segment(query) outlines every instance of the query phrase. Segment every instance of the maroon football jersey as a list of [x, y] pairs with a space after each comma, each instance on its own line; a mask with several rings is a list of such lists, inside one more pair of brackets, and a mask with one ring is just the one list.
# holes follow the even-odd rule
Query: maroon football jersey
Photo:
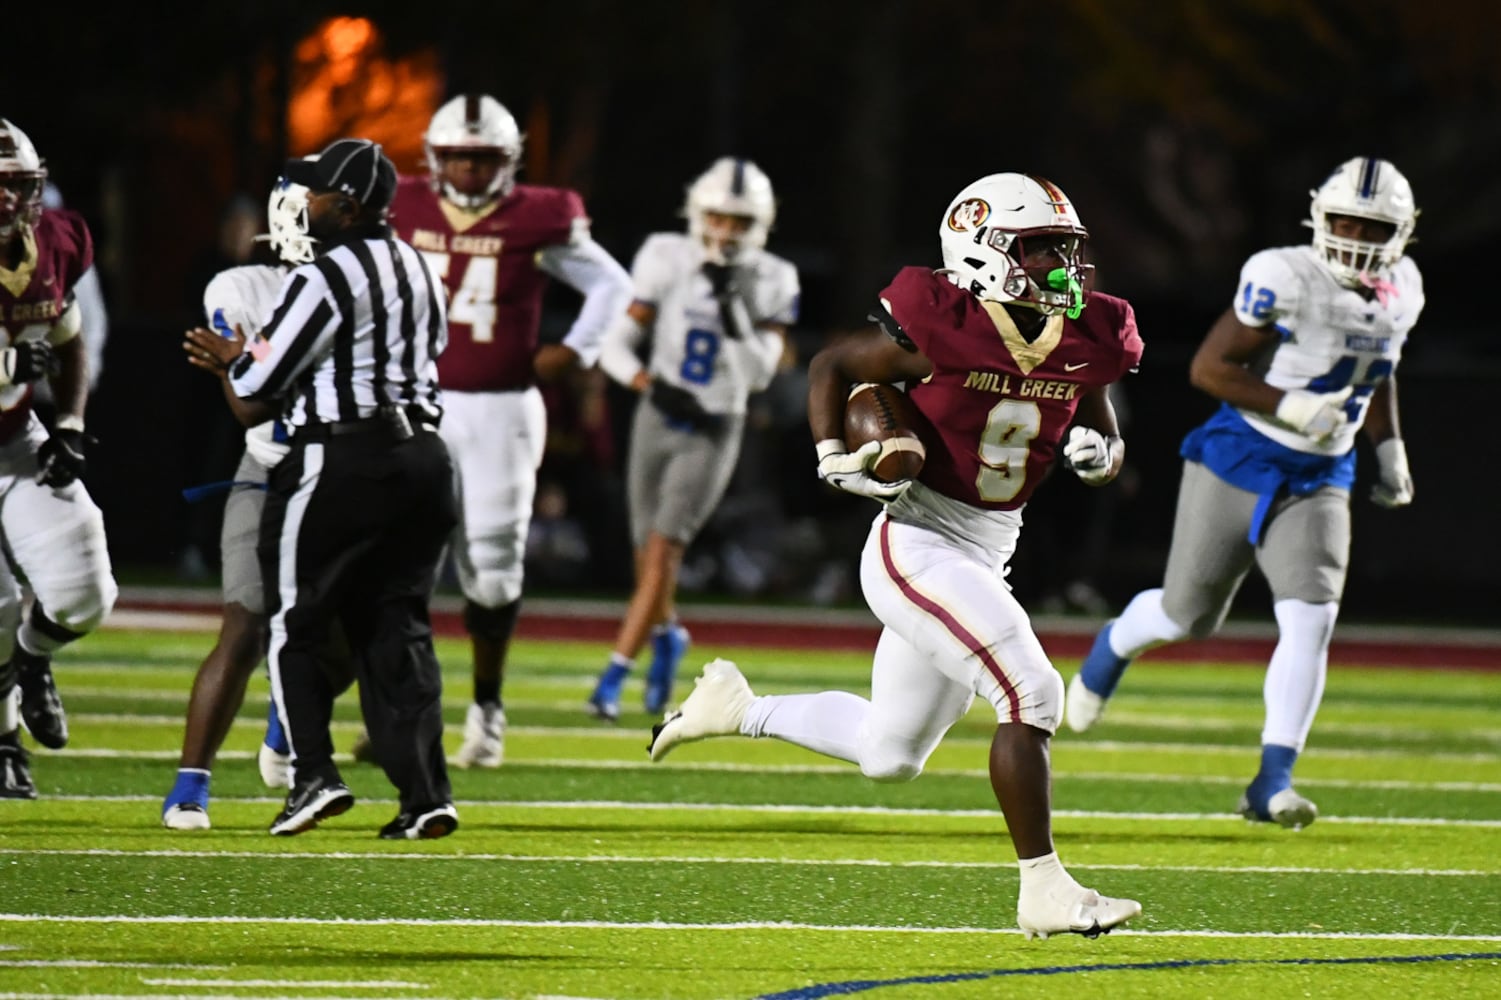
[[942, 494], [982, 508], [1006, 510], [1022, 507], [1048, 471], [1084, 391], [1112, 383], [1139, 363], [1144, 348], [1129, 303], [1102, 293], [1087, 293], [1085, 309], [1077, 320], [1054, 315], [1033, 342], [1024, 341], [1001, 304], [982, 301], [926, 268], [906, 267], [881, 294], [882, 306], [933, 365], [933, 376], [909, 389], [909, 396], [931, 426], [920, 428], [927, 454], [920, 481]]
[[537, 347], [542, 301], [548, 276], [536, 266], [536, 255], [542, 248], [569, 242], [577, 220], [587, 220], [581, 197], [572, 190], [520, 184], [488, 212], [462, 228], [456, 229], [426, 177], [408, 177], [400, 180], [391, 210], [391, 221], [398, 234], [422, 253], [430, 268], [448, 289], [449, 341], [438, 361], [440, 386], [454, 391], [494, 391], [524, 388], [534, 383], [532, 359]]
[[[74, 285], [93, 262], [94, 252], [91, 234], [82, 217], [75, 212], [64, 209], [48, 209], [43, 211], [32, 231], [35, 242], [35, 261], [23, 263], [13, 274], [0, 274], [0, 347], [8, 346], [25, 336], [33, 338], [49, 332], [70, 301]], [[8, 440], [27, 423], [32, 397], [30, 386], [5, 386], [0, 392], [0, 441]]]

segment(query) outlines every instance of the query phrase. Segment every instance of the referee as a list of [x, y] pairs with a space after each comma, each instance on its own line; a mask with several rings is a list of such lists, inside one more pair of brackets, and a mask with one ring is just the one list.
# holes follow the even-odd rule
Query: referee
[[427, 609], [443, 544], [458, 520], [450, 458], [436, 431], [442, 412], [434, 362], [447, 341], [445, 298], [415, 248], [394, 236], [386, 220], [397, 173], [379, 145], [363, 139], [340, 139], [312, 158], [287, 162], [283, 177], [308, 188], [307, 231], [316, 242], [317, 258], [290, 271], [263, 337], [229, 369], [231, 404], [243, 422], [279, 413], [291, 429], [290, 454], [272, 471], [260, 539], [260, 555], [272, 614], [267, 655], [274, 694], [290, 744], [294, 785], [269, 832], [294, 835], [350, 808], [355, 800], [335, 767], [329, 729], [334, 698], [347, 683], [326, 659], [331, 630], [342, 628], [352, 655], [364, 719], [378, 759], [400, 796], [400, 814], [379, 831], [382, 839], [444, 837], [458, 826], [442, 746], [441, 681]]

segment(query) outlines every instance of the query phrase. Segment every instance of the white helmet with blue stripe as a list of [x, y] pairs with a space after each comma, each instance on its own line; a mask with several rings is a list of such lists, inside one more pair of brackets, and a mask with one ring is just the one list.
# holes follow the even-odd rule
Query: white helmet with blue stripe
[[[1311, 218], [1306, 222], [1313, 228], [1313, 245], [1340, 284], [1353, 288], [1362, 283], [1362, 276], [1381, 277], [1388, 273], [1402, 257], [1413, 236], [1418, 211], [1409, 182], [1390, 162], [1378, 158], [1356, 157], [1341, 164], [1318, 189], [1312, 191]], [[1392, 226], [1392, 235], [1382, 243], [1334, 236], [1331, 225], [1331, 216], [1345, 216], [1377, 221]]]
[[[718, 160], [689, 187], [684, 212], [688, 220], [689, 233], [703, 244], [707, 258], [715, 264], [728, 264], [765, 245], [776, 214], [776, 205], [772, 185], [768, 176], [754, 163], [743, 158], [725, 157]], [[742, 232], [737, 232], [706, 218], [706, 213], [748, 219], [748, 227]]]

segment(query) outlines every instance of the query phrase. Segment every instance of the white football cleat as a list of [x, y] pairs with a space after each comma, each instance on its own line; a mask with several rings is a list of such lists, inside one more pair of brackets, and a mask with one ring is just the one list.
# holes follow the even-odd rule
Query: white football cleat
[[208, 830], [211, 826], [208, 814], [203, 807], [195, 803], [181, 803], [170, 806], [163, 814], [162, 823], [168, 829], [183, 831]]
[[265, 785], [270, 788], [286, 789], [291, 787], [290, 754], [280, 753], [264, 743], [259, 748], [257, 758], [260, 774]]
[[1063, 933], [1076, 933], [1088, 938], [1094, 938], [1139, 915], [1142, 910], [1141, 903], [1131, 899], [1104, 897], [1094, 890], [1075, 885], [1061, 896], [1047, 891], [1027, 892], [1024, 888], [1018, 901], [1017, 922], [1028, 940]]
[[1065, 721], [1071, 731], [1083, 733], [1094, 726], [1103, 715], [1108, 699], [1102, 697], [1089, 689], [1084, 683], [1082, 674], [1075, 674], [1069, 685], [1065, 701]]
[[1243, 795], [1238, 806], [1238, 812], [1247, 819], [1254, 821], [1273, 822], [1285, 828], [1299, 830], [1311, 824], [1318, 817], [1318, 810], [1315, 804], [1290, 787], [1277, 792], [1268, 798], [1264, 816], [1254, 807], [1247, 796]]
[[692, 691], [679, 708], [654, 727], [648, 751], [652, 761], [659, 761], [675, 746], [716, 736], [738, 735], [745, 715], [755, 696], [747, 681], [733, 662], [723, 659], [716, 659], [706, 664]]
[[482, 704], [471, 704], [467, 711], [463, 742], [452, 759], [453, 766], [460, 768], [496, 768], [502, 764], [504, 753], [504, 738], [507, 722], [503, 709], [493, 701]]

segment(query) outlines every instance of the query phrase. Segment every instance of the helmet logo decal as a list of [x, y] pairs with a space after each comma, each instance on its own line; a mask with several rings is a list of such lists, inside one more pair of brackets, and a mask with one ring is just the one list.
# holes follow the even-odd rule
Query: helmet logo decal
[[954, 206], [947, 220], [947, 225], [950, 230], [957, 232], [966, 232], [974, 230], [982, 226], [991, 214], [991, 207], [985, 200], [976, 197], [967, 199]]

